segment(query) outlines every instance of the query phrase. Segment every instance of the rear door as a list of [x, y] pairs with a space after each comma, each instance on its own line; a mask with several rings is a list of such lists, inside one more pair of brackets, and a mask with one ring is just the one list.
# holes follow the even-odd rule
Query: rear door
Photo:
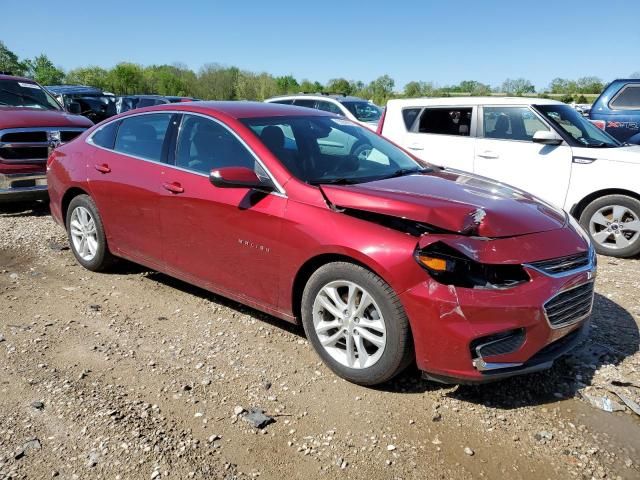
[[87, 170], [90, 189], [104, 224], [109, 245], [118, 254], [153, 266], [162, 260], [162, 244], [158, 205], [162, 192], [162, 172], [166, 155], [165, 140], [173, 117], [172, 113], [154, 113], [130, 116], [108, 124], [93, 135], [91, 141], [96, 147]]
[[564, 143], [560, 145], [544, 145], [533, 142], [533, 136], [536, 131], [542, 130], [547, 131], [551, 129], [544, 120], [528, 106], [487, 106], [481, 107], [479, 127], [480, 137], [476, 140], [474, 166], [474, 172], [480, 175], [498, 180], [533, 194], [559, 207], [563, 208], [571, 175], [572, 155], [571, 147]]
[[175, 146], [171, 148], [173, 160], [163, 175], [163, 182], [174, 187], [173, 191], [163, 191], [160, 201], [161, 219], [164, 242], [164, 259], [167, 265], [180, 276], [215, 290], [245, 297], [265, 305], [276, 307], [280, 251], [278, 247], [282, 220], [287, 200], [283, 194], [258, 192], [247, 188], [217, 188], [209, 182], [209, 172], [216, 168], [238, 166], [254, 169], [258, 175], [265, 176], [266, 172], [243, 142], [225, 125], [209, 117], [184, 114]]
[[471, 172], [473, 168], [474, 145], [475, 139], [476, 108], [471, 106], [435, 106], [424, 108], [420, 110], [409, 108], [402, 110], [403, 118], [407, 131], [401, 144], [419, 158], [432, 163]]

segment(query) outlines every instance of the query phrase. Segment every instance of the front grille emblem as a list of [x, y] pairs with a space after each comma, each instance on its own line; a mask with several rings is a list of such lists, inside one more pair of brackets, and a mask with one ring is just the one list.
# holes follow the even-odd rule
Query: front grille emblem
[[55, 148], [61, 144], [61, 132], [59, 131], [54, 130], [52, 131], [48, 131], [47, 133], [48, 147], [48, 153], [51, 154], [51, 153]]

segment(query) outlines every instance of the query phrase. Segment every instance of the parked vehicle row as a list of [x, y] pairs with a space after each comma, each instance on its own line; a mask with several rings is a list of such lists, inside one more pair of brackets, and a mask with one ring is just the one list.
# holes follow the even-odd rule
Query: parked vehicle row
[[[441, 168], [420, 160], [361, 125], [327, 112], [271, 103], [235, 102], [199, 102], [156, 106], [124, 113], [86, 131], [75, 141], [58, 147], [47, 161], [52, 215], [68, 232], [71, 248], [78, 262], [92, 271], [106, 270], [115, 256], [129, 259], [292, 322], [301, 321], [310, 342], [326, 364], [341, 377], [366, 386], [388, 381], [414, 361], [432, 380], [481, 382], [548, 368], [556, 358], [571, 349], [586, 331], [593, 302], [595, 255], [587, 235], [572, 217], [524, 192], [472, 174]], [[468, 119], [462, 110], [457, 116], [458, 132]], [[356, 154], [357, 145], [369, 144], [369, 152]]]
[[423, 160], [495, 179], [531, 193], [544, 200], [571, 213], [589, 233], [599, 253], [621, 257], [635, 256], [640, 252], [640, 147], [625, 145], [596, 127], [570, 106], [554, 100], [524, 98], [458, 97], [390, 100], [378, 132]]

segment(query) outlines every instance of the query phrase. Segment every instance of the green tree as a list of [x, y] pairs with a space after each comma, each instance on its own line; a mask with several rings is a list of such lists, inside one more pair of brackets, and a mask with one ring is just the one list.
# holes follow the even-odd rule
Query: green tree
[[106, 90], [108, 78], [108, 71], [103, 68], [95, 66], [89, 66], [91, 67], [79, 68], [69, 71], [65, 77], [64, 82], [70, 84], [92, 86]]
[[133, 63], [122, 62], [118, 64], [108, 72], [105, 86], [109, 90], [117, 94], [142, 94], [147, 93], [147, 86], [145, 82], [144, 73], [141, 66]]
[[577, 89], [575, 90], [577, 93], [588, 94], [599, 94], [603, 91], [604, 86], [603, 82], [597, 77], [591, 76], [589, 77], [582, 77], [576, 81], [576, 85]]
[[390, 76], [385, 74], [372, 81], [369, 87], [372, 93], [371, 97], [374, 102], [380, 105], [386, 104], [386, 102], [392, 95], [395, 82]]
[[502, 91], [507, 94], [512, 95], [521, 96], [525, 94], [535, 93], [535, 87], [530, 81], [523, 78], [519, 78], [517, 79], [507, 79], [503, 82], [502, 87]]
[[204, 99], [219, 100], [231, 100], [236, 98], [236, 94], [235, 89], [239, 72], [238, 68], [234, 67], [224, 67], [218, 64], [207, 64], [199, 71], [198, 78], [197, 96]]
[[18, 57], [15, 53], [8, 49], [4, 43], [0, 40], [0, 72], [7, 72], [16, 75], [20, 76], [25, 74], [27, 70], [27, 67], [24, 62], [20, 62]]
[[404, 88], [403, 95], [406, 97], [413, 97], [434, 96], [436, 90], [432, 83], [428, 82], [420, 81], [413, 81], [406, 84]]
[[298, 93], [300, 90], [300, 86], [296, 79], [291, 75], [276, 77], [275, 80], [280, 94]]
[[342, 93], [346, 95], [350, 95], [353, 93], [352, 88], [352, 84], [347, 80], [343, 78], [335, 78], [328, 81], [325, 90], [330, 93]]
[[321, 83], [317, 82], [312, 82], [307, 79], [305, 79], [300, 82], [299, 89], [302, 92], [316, 93], [321, 92], [323, 91], [323, 87]]
[[27, 75], [43, 85], [54, 85], [63, 83], [65, 76], [64, 71], [56, 67], [50, 59], [44, 54], [37, 56], [32, 60], [26, 60], [27, 71]]

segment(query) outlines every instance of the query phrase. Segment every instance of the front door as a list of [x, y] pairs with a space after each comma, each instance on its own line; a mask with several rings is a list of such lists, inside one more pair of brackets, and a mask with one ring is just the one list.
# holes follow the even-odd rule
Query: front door
[[547, 131], [551, 128], [532, 110], [527, 106], [484, 106], [482, 110], [482, 116], [479, 129], [481, 133], [475, 144], [474, 173], [494, 179], [533, 194], [563, 209], [571, 174], [572, 160], [571, 147], [565, 144], [557, 145], [545, 145], [533, 142], [534, 132], [541, 130]]
[[278, 272], [281, 251], [279, 247], [281, 223], [287, 200], [282, 194], [260, 192], [244, 188], [216, 188], [209, 182], [209, 173], [212, 169], [230, 166], [241, 166], [255, 169], [260, 176], [266, 174], [253, 155], [227, 127], [208, 117], [185, 114], [182, 119], [179, 135], [176, 142], [174, 165], [166, 168], [163, 175], [163, 183], [174, 187], [174, 192], [164, 191], [160, 204], [164, 246], [164, 258], [167, 266], [183, 276], [214, 290], [242, 296], [272, 307], [277, 305]]

